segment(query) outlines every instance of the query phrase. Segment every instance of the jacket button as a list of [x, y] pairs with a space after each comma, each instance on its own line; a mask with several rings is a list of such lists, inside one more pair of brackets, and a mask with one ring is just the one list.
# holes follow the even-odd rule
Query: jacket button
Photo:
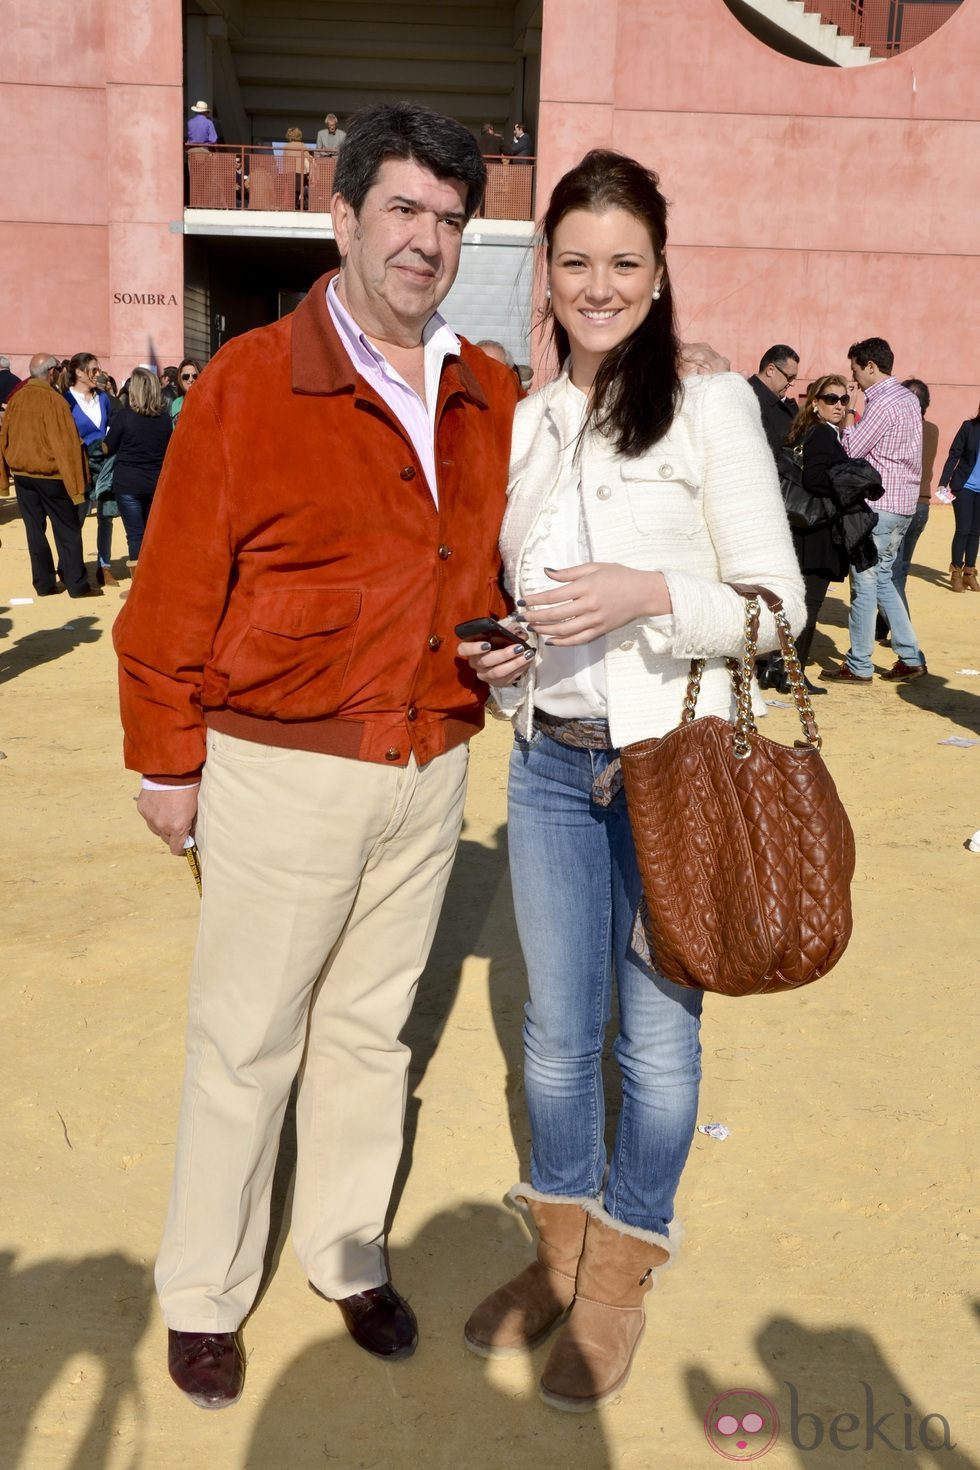
[[608, 500], [612, 494], [611, 488], [607, 485], [603, 485], [598, 488], [596, 493], [598, 498], [601, 500]]
[[446, 545], [444, 544], [439, 546], [438, 551], [438, 556], [444, 560], [448, 559], [452, 554], [452, 550]]
[[395, 761], [399, 759], [400, 755], [400, 751], [395, 748], [389, 748], [385, 753], [385, 759], [389, 761]]
[[410, 481], [416, 477], [416, 471], [414, 467], [410, 466], [405, 466], [400, 472], [400, 478], [404, 481]]
[[441, 646], [443, 641], [442, 638], [436, 635], [431, 635], [428, 640], [428, 646], [430, 650], [437, 651]]
[[632, 640], [624, 640], [619, 646], [620, 650], [625, 651], [631, 651], [635, 646], [635, 642]]
[[661, 478], [668, 479], [672, 477], [674, 471], [672, 465], [665, 463], [660, 465], [658, 472]]
[[418, 711], [416, 706], [412, 703], [407, 709], [406, 713], [409, 720], [414, 721], [417, 717]]

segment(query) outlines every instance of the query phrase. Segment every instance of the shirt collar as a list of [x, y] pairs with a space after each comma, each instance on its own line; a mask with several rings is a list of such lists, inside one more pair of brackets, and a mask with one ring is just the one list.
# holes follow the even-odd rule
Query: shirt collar
[[892, 376], [887, 376], [877, 381], [867, 389], [864, 392], [866, 402], [870, 402], [884, 390], [896, 386], [897, 380]]
[[[328, 281], [327, 292], [328, 308], [355, 361], [367, 368], [373, 365], [387, 377], [401, 379], [380, 350], [372, 344], [341, 300], [337, 288], [338, 277], [334, 276]], [[428, 320], [422, 332], [422, 347], [427, 352], [430, 347], [444, 356], [458, 356], [461, 349], [460, 340], [437, 310]]]
[[[349, 354], [339, 339], [338, 332], [327, 306], [326, 290], [328, 283], [338, 272], [333, 272], [319, 278], [291, 316], [291, 350], [293, 391], [303, 394], [329, 394], [357, 389], [357, 372]], [[462, 343], [455, 337], [457, 357], [448, 358], [444, 365], [439, 398], [446, 398], [453, 392], [459, 392], [482, 407], [487, 407], [487, 400], [479, 381], [462, 354]], [[446, 325], [439, 314], [434, 313], [440, 325]]]

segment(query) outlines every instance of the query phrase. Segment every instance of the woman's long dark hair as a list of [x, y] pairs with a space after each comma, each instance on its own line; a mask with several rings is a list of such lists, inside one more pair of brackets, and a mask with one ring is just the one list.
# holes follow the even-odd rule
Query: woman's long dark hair
[[[670, 428], [679, 400], [678, 346], [671, 287], [664, 256], [667, 234], [667, 203], [659, 187], [658, 175], [625, 155], [610, 150], [593, 150], [559, 180], [553, 192], [541, 227], [549, 265], [554, 233], [563, 216], [576, 209], [597, 213], [619, 208], [643, 222], [650, 234], [658, 263], [664, 266], [659, 297], [634, 333], [606, 354], [596, 375], [586, 427], [606, 433], [622, 456], [635, 457], [649, 450]], [[559, 362], [565, 361], [570, 349], [568, 334], [555, 317], [549, 301], [543, 320], [551, 320], [552, 336]]]

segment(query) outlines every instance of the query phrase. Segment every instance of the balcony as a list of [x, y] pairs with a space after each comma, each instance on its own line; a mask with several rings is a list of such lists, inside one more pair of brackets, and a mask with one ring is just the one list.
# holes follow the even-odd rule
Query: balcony
[[[307, 148], [288, 150], [279, 145], [242, 145], [216, 145], [207, 149], [190, 148], [187, 152], [188, 186], [188, 206], [191, 210], [271, 212], [290, 214], [328, 214], [337, 160], [335, 156], [319, 156]], [[480, 218], [492, 220], [528, 221], [533, 218], [534, 159], [515, 161], [491, 157], [487, 161], [487, 187]]]

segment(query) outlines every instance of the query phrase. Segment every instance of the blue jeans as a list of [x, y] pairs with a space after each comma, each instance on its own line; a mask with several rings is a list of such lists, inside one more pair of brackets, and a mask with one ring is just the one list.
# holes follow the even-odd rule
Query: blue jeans
[[129, 559], [133, 561], [138, 560], [154, 491], [129, 492], [117, 490], [115, 496], [126, 534]]
[[891, 646], [898, 659], [909, 665], [919, 665], [922, 658], [906, 606], [893, 579], [893, 571], [913, 516], [879, 510], [877, 525], [873, 533], [878, 559], [876, 566], [864, 571], [850, 573], [851, 599], [849, 621], [850, 647], [846, 660], [853, 673], [862, 678], [871, 678], [874, 672], [871, 656], [874, 644], [876, 612], [879, 607], [891, 630]]
[[606, 808], [591, 801], [593, 778], [608, 766], [614, 752], [570, 749], [536, 731], [531, 743], [518, 738], [511, 758], [509, 792], [509, 855], [517, 924], [528, 972], [530, 996], [524, 1012], [525, 1082], [532, 1134], [531, 1183], [544, 1194], [599, 1197], [606, 1172], [605, 1117], [601, 1060], [616, 975], [620, 1029], [613, 1050], [621, 1075], [621, 1108], [604, 1194], [606, 1211], [628, 1224], [665, 1234], [673, 1213], [674, 1196], [689, 1150], [695, 1126], [700, 1076], [700, 1019], [702, 995], [665, 980], [631, 952], [631, 934], [642, 890], [623, 792]]

